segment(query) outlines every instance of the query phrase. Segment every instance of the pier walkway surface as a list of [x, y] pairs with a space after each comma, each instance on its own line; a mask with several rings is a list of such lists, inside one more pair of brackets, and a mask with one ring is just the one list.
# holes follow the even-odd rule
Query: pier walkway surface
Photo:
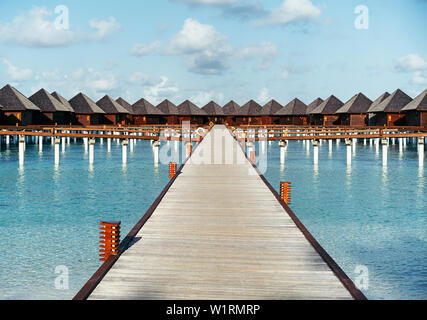
[[148, 220], [138, 233], [134, 242], [118, 259], [91, 293], [89, 299], [157, 299], [224, 300], [233, 299], [242, 300], [265, 299], [350, 299], [364, 297], [337, 265], [338, 273], [326, 256], [322, 255], [313, 243], [292, 218], [292, 211], [282, 204], [257, 170], [247, 159], [240, 146], [225, 126], [215, 125], [195, 150]]

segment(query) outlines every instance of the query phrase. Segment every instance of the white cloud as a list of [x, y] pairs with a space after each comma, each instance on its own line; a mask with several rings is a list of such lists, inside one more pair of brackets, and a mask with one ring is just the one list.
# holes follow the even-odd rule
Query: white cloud
[[144, 95], [145, 98], [149, 101], [154, 104], [158, 104], [159, 103], [165, 98], [167, 98], [177, 94], [179, 91], [178, 87], [174, 85], [169, 84], [169, 81], [167, 77], [163, 76], [162, 76], [157, 84], [150, 86], [149, 86], [143, 91]]
[[200, 107], [202, 107], [212, 100], [220, 104], [223, 103], [224, 99], [224, 94], [222, 93], [217, 93], [210, 91], [200, 91], [191, 97], [190, 100]]
[[239, 50], [236, 57], [240, 59], [259, 59], [261, 62], [261, 67], [264, 69], [269, 68], [274, 60], [278, 55], [278, 49], [276, 45], [272, 43], [268, 42], [264, 42], [260, 44], [247, 45]]
[[5, 59], [2, 59], [3, 63], [6, 67], [6, 73], [10, 78], [10, 80], [15, 81], [19, 81], [28, 80], [32, 77], [33, 73], [31, 69], [25, 68], [21, 69], [12, 64], [9, 60]]
[[266, 17], [258, 21], [258, 25], [285, 25], [293, 22], [300, 21], [306, 21], [315, 19], [320, 16], [321, 12], [320, 8], [316, 7], [310, 0], [285, 0], [281, 6], [270, 11]]
[[130, 52], [131, 55], [138, 56], [144, 56], [149, 54], [160, 48], [161, 44], [161, 42], [159, 41], [155, 41], [150, 44], [140, 43], [135, 44], [131, 49]]
[[51, 11], [44, 7], [33, 7], [29, 12], [15, 17], [11, 22], [0, 23], [0, 41], [28, 47], [56, 47], [67, 46], [71, 44], [86, 40], [101, 40], [111, 34], [120, 30], [120, 26], [116, 19], [112, 17], [107, 20], [94, 19], [89, 22], [90, 28], [96, 32], [75, 32], [70, 29], [58, 28], [55, 24], [55, 14]]
[[427, 84], [427, 59], [422, 58], [419, 54], [409, 54], [405, 56], [398, 59], [395, 65], [395, 70], [401, 72], [412, 73], [412, 77], [411, 79], [412, 83], [418, 85], [422, 85]]
[[417, 54], [408, 54], [407, 56], [399, 58], [396, 65], [397, 69], [403, 71], [415, 71], [427, 69], [427, 59], [424, 59]]
[[263, 104], [264, 103], [268, 102], [270, 100], [270, 96], [269, 91], [267, 88], [262, 88], [258, 96], [258, 101]]
[[188, 59], [187, 61], [189, 70], [196, 73], [207, 74], [219, 74], [229, 68], [227, 61], [231, 55], [231, 47], [228, 42], [226, 37], [220, 34], [213, 26], [200, 23], [190, 18], [185, 20], [184, 24], [181, 30], [176, 34], [171, 39], [167, 53], [175, 55], [185, 55]]
[[98, 40], [102, 40], [106, 38], [108, 36], [121, 30], [121, 26], [114, 17], [111, 17], [107, 20], [97, 19], [93, 19], [89, 21], [89, 26], [96, 31], [95, 35], [93, 35], [94, 38]]

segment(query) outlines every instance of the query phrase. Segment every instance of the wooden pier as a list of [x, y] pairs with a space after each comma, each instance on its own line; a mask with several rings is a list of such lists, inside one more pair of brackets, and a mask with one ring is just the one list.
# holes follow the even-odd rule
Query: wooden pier
[[280, 198], [276, 191], [250, 162], [239, 144], [225, 126], [217, 125], [211, 129], [143, 217], [122, 242], [119, 256], [110, 256], [73, 299], [197, 299], [249, 299], [366, 299], [363, 295], [302, 224], [288, 206]]

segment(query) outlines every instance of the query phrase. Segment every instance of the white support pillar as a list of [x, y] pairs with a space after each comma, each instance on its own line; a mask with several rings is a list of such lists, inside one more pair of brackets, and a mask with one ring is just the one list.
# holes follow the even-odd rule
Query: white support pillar
[[123, 140], [122, 145], [122, 163], [125, 164], [127, 163], [127, 152], [128, 140]]
[[388, 140], [387, 138], [383, 138], [381, 141], [382, 147], [382, 162], [383, 166], [387, 166], [388, 147]]
[[280, 162], [281, 164], [285, 164], [285, 159], [286, 151], [288, 143], [286, 140], [282, 140], [279, 142], [280, 150]]
[[5, 141], [7, 148], [10, 144], [10, 135], [6, 135], [5, 140]]
[[130, 151], [132, 154], [134, 150], [134, 139], [129, 139], [129, 143]]
[[345, 139], [347, 152], [347, 165], [350, 166], [352, 162], [352, 151], [351, 140], [349, 139]]
[[19, 164], [21, 168], [24, 164], [24, 160], [25, 146], [25, 136], [19, 136]]
[[89, 163], [92, 164], [94, 163], [94, 152], [95, 138], [94, 140], [93, 138], [89, 140]]
[[54, 163], [56, 166], [59, 165], [60, 161], [59, 150], [60, 152], [60, 139], [55, 137], [52, 137], [52, 139], [54, 142]]
[[419, 137], [418, 140], [418, 151], [419, 167], [422, 168], [423, 168], [424, 162], [424, 147], [425, 149], [424, 142], [424, 137]]
[[329, 151], [332, 152], [333, 148], [333, 143], [332, 139], [329, 139], [328, 144], [329, 142]]
[[107, 138], [107, 152], [111, 152], [111, 138]]
[[159, 142], [161, 141], [155, 141], [153, 144], [154, 163], [155, 164], [157, 165], [159, 162], [159, 148], [161, 143]]
[[38, 139], [39, 137], [38, 141], [39, 139], [39, 152], [42, 152], [43, 150], [43, 136], [39, 136]]
[[320, 141], [316, 139], [314, 140], [312, 140], [313, 148], [313, 159], [314, 165], [318, 166], [319, 153], [319, 149]]
[[61, 144], [63, 154], [65, 152], [66, 138], [64, 137], [61, 138]]

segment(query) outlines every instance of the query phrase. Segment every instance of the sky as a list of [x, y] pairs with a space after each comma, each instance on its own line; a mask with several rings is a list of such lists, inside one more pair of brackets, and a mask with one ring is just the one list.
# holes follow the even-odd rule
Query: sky
[[413, 98], [427, 88], [427, 18], [427, 0], [265, 0], [187, 0], [127, 1], [69, 0], [18, 1], [0, 0], [0, 87], [9, 83], [28, 96], [43, 88], [51, 92], [56, 91], [68, 99], [82, 91], [96, 101], [107, 94], [114, 98], [121, 96], [132, 104], [143, 97], [155, 105], [166, 98], [177, 104], [189, 99], [201, 107], [211, 100], [223, 105], [231, 99], [242, 105], [252, 98], [262, 105], [273, 98], [284, 105], [296, 97], [308, 104], [318, 97], [325, 99], [332, 94], [345, 102], [358, 92], [364, 92], [372, 101], [386, 91], [391, 93], [399, 87]]

